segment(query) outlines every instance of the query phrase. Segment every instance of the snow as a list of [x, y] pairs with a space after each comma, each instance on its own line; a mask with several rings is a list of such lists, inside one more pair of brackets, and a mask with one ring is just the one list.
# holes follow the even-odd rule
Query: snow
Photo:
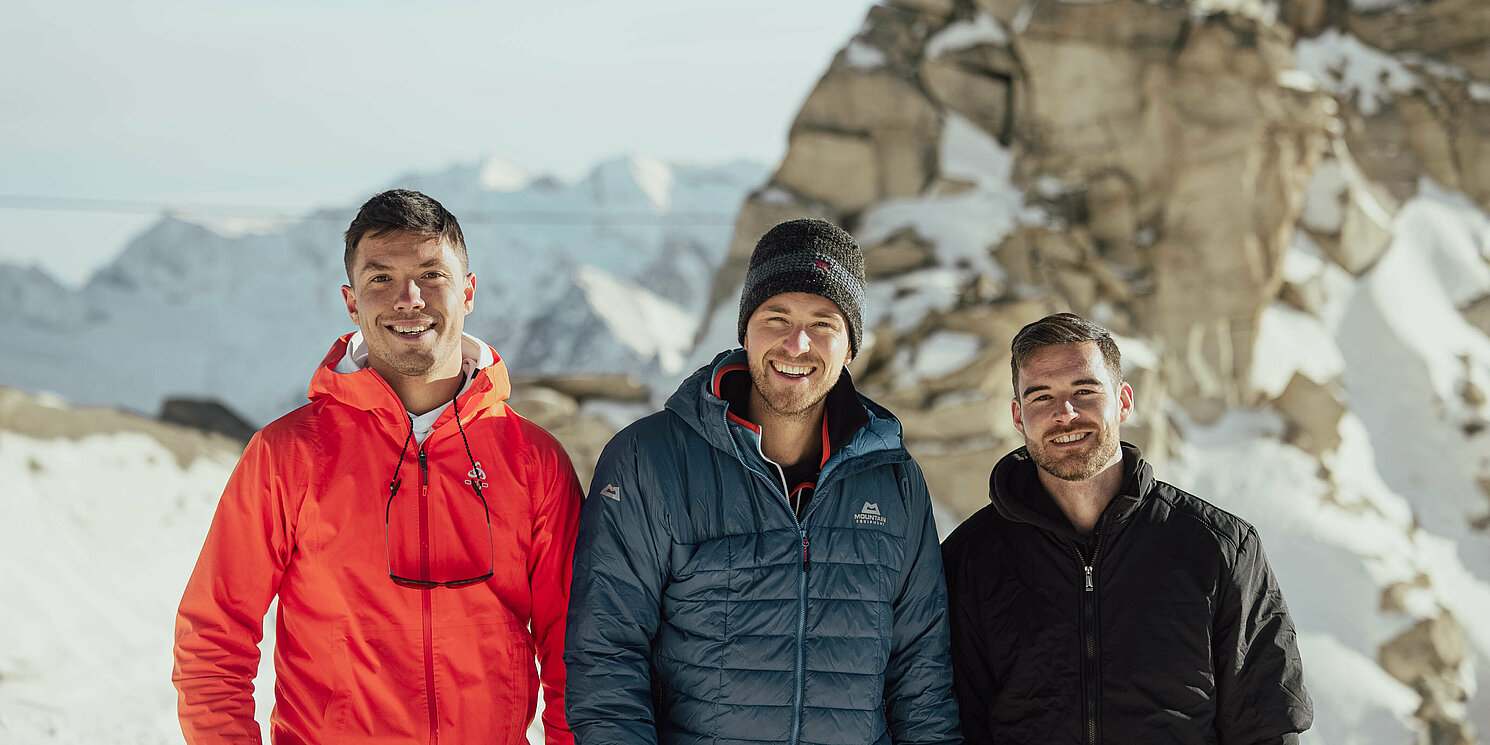
[[871, 317], [866, 317], [866, 326], [875, 326], [880, 318], [890, 317], [898, 330], [910, 329], [930, 310], [949, 307], [961, 283], [979, 273], [1001, 283], [1004, 273], [989, 253], [1023, 220], [1028, 220], [1022, 191], [1010, 182], [1014, 161], [1013, 155], [979, 127], [957, 113], [947, 112], [939, 151], [941, 170], [945, 177], [972, 182], [975, 188], [949, 197], [932, 193], [918, 197], [887, 200], [864, 212], [857, 235], [862, 245], [873, 245], [908, 227], [933, 246], [936, 267], [898, 277], [894, 283], [880, 282], [871, 290], [878, 302], [871, 303]]
[[982, 350], [982, 340], [974, 335], [960, 332], [936, 331], [915, 345], [905, 345], [897, 352], [898, 384], [904, 386], [913, 385], [916, 381], [939, 378], [961, 369], [974, 361]]
[[637, 186], [646, 194], [654, 209], [660, 212], [668, 210], [671, 202], [671, 193], [676, 179], [671, 169], [667, 164], [655, 159], [637, 156], [629, 160], [631, 174]]
[[934, 59], [945, 54], [984, 44], [1002, 46], [1008, 45], [1010, 41], [1009, 35], [997, 19], [978, 11], [971, 20], [956, 22], [948, 25], [929, 40], [926, 46], [925, 55], [927, 59]]
[[855, 39], [844, 49], [844, 62], [850, 67], [862, 69], [874, 69], [882, 67], [887, 63], [887, 57], [883, 50], [860, 39]]
[[[1490, 598], [1490, 585], [1467, 570], [1449, 540], [1413, 528], [1410, 502], [1373, 475], [1378, 454], [1372, 451], [1361, 426], [1342, 426], [1342, 459], [1335, 463], [1333, 485], [1323, 478], [1317, 460], [1279, 440], [1281, 424], [1272, 413], [1233, 411], [1213, 426], [1192, 429], [1177, 461], [1163, 478], [1251, 522], [1257, 529], [1299, 630], [1307, 684], [1319, 710], [1311, 737], [1318, 743], [1398, 741], [1382, 732], [1407, 732], [1417, 697], [1380, 671], [1367, 668], [1378, 648], [1421, 618], [1448, 607], [1463, 620]], [[1377, 605], [1381, 590], [1394, 583], [1409, 582], [1420, 575], [1430, 577], [1429, 586], [1407, 602], [1406, 613], [1383, 613]], [[1346, 670], [1356, 674], [1342, 679], [1335, 675]], [[1486, 648], [1472, 639], [1483, 657]]]
[[1337, 379], [1343, 373], [1344, 361], [1334, 344], [1330, 330], [1317, 318], [1280, 303], [1275, 303], [1263, 311], [1254, 350], [1250, 375], [1253, 386], [1269, 398], [1276, 398], [1282, 393], [1295, 373], [1300, 373], [1316, 383], [1325, 384]]
[[517, 191], [529, 185], [533, 179], [526, 171], [509, 161], [499, 156], [491, 155], [483, 159], [479, 168], [478, 182], [481, 189], [486, 191], [509, 192]]
[[640, 358], [645, 360], [656, 359], [665, 375], [681, 372], [682, 362], [690, 347], [697, 319], [679, 307], [630, 282], [619, 279], [591, 265], [576, 268], [575, 279], [584, 292], [590, 306], [614, 335]]
[[[1413, 715], [1420, 699], [1415, 692], [1389, 675], [1370, 657], [1341, 643], [1332, 636], [1322, 633], [1300, 633], [1297, 639], [1310, 680], [1349, 681], [1351, 695], [1333, 696], [1333, 687], [1311, 685], [1315, 709], [1315, 728], [1300, 738], [1300, 745], [1367, 745], [1375, 743], [1416, 741]], [[1326, 734], [1337, 728], [1347, 733], [1327, 740]]]
[[1407, 92], [1418, 84], [1418, 78], [1396, 57], [1366, 44], [1350, 34], [1331, 28], [1314, 38], [1302, 38], [1295, 44], [1296, 64], [1299, 69], [1313, 75], [1323, 89], [1348, 99], [1353, 97], [1362, 114], [1373, 115], [1384, 105], [1391, 102], [1391, 92]]
[[1345, 192], [1347, 187], [1347, 179], [1344, 173], [1345, 165], [1335, 158], [1327, 158], [1317, 167], [1305, 192], [1304, 209], [1300, 219], [1302, 224], [1310, 229], [1324, 233], [1337, 233], [1343, 224]]
[[1160, 358], [1147, 341], [1136, 337], [1127, 337], [1117, 334], [1111, 334], [1121, 353], [1122, 365], [1125, 376], [1136, 368], [1152, 371], [1160, 370]]
[[0, 541], [8, 570], [0, 574], [0, 626], [7, 640], [0, 658], [0, 740], [19, 743], [175, 743], [182, 737], [174, 716], [176, 695], [169, 682], [175, 607], [202, 542], [219, 493], [239, 453], [225, 447], [184, 465], [154, 437], [137, 431], [90, 435], [77, 440], [35, 439], [0, 430], [0, 514]]

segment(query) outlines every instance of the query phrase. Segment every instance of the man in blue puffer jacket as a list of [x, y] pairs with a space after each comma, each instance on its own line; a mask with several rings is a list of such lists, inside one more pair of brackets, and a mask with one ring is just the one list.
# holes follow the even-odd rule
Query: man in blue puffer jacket
[[945, 585], [930, 501], [921, 472], [902, 445], [900, 424], [884, 409], [856, 393], [843, 367], [859, 349], [864, 288], [863, 257], [850, 235], [826, 221], [806, 219], [779, 224], [760, 239], [752, 255], [739, 310], [740, 349], [724, 353], [686, 380], [661, 411], [619, 432], [603, 452], [582, 512], [566, 637], [566, 716], [578, 744], [855, 745], [960, 743], [950, 664]]

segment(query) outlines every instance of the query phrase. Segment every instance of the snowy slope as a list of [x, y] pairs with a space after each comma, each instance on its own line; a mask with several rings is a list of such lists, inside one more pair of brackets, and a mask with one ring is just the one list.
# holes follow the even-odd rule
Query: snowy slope
[[[229, 237], [193, 223], [166, 217], [128, 244], [116, 261], [100, 270], [81, 291], [71, 292], [34, 269], [0, 265], [0, 310], [12, 321], [0, 335], [0, 383], [54, 392], [76, 402], [115, 405], [153, 414], [170, 395], [218, 396], [259, 424], [301, 403], [309, 375], [337, 335], [350, 329], [338, 288], [345, 282], [340, 235], [356, 210], [354, 206], [320, 212], [274, 233]], [[432, 174], [411, 174], [389, 185], [425, 189], [461, 218], [478, 284], [477, 303], [467, 329], [495, 346], [515, 372], [628, 372], [646, 375], [676, 375], [681, 348], [692, 336], [707, 287], [703, 281], [722, 260], [737, 204], [765, 176], [764, 168], [747, 162], [710, 167], [675, 166], [638, 156], [603, 163], [574, 184], [529, 176], [495, 157]], [[631, 316], [618, 333], [616, 318]]]

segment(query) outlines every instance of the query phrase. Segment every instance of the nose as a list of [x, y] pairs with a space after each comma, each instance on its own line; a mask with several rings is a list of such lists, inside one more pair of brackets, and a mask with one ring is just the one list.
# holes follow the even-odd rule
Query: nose
[[405, 282], [398, 295], [395, 299], [394, 308], [399, 311], [414, 310], [421, 310], [424, 306], [420, 290], [417, 282], [410, 280]]
[[797, 327], [788, 333], [782, 344], [783, 351], [794, 357], [802, 355], [809, 351], [811, 344], [810, 338], [805, 327]]
[[1071, 399], [1065, 399], [1058, 404], [1053, 417], [1058, 424], [1067, 424], [1078, 418], [1079, 414]]

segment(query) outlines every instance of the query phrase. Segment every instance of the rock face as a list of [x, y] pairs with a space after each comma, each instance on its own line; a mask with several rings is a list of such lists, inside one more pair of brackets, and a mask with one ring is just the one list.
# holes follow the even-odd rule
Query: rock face
[[[1490, 546], [1482, 481], [1490, 470], [1484, 391], [1490, 365], [1490, 5], [1473, 0], [1408, 3], [1312, 0], [1267, 4], [1239, 0], [1059, 2], [890, 0], [872, 9], [864, 27], [835, 58], [791, 126], [788, 151], [771, 180], [742, 205], [730, 254], [710, 289], [711, 329], [730, 327], [746, 261], [757, 237], [779, 220], [808, 215], [835, 220], [861, 239], [871, 280], [867, 343], [851, 367], [860, 388], [895, 411], [940, 503], [961, 518], [985, 505], [988, 469], [1022, 441], [1010, 423], [1009, 340], [1022, 325], [1058, 310], [1087, 315], [1116, 332], [1140, 406], [1123, 431], [1158, 467], [1219, 484], [1207, 497], [1272, 533], [1304, 536], [1299, 545], [1269, 546], [1291, 599], [1323, 585], [1316, 551], [1370, 574], [1363, 602], [1405, 593], [1356, 622], [1325, 608], [1299, 622], [1319, 663], [1369, 667], [1382, 681], [1373, 697], [1339, 688], [1327, 672], [1309, 680], [1320, 708], [1319, 742], [1383, 736], [1368, 709], [1423, 743], [1468, 743], [1490, 727], [1490, 631], [1464, 630], [1465, 612], [1490, 611]], [[1243, 452], [1268, 452], [1300, 469], [1296, 481], [1257, 482], [1269, 464], [1242, 461]], [[1330, 525], [1347, 523], [1383, 538], [1373, 549], [1327, 535]], [[1450, 545], [1462, 576], [1431, 568], [1433, 545]]]

